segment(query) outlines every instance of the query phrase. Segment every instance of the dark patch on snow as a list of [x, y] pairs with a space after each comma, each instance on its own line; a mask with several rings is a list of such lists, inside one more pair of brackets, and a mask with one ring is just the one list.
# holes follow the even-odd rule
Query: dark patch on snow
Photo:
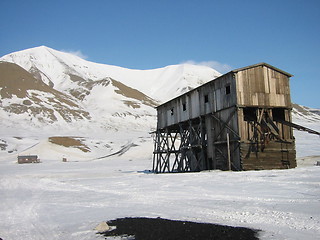
[[159, 218], [122, 218], [106, 222], [111, 228], [112, 230], [102, 233], [105, 237], [120, 236], [124, 239], [147, 240], [193, 240], [191, 239], [200, 240], [210, 239], [221, 240], [232, 240], [236, 239], [241, 240], [255, 240], [260, 239], [257, 237], [259, 230], [252, 229], [241, 227], [234, 227], [214, 224], [183, 221], [178, 221]]

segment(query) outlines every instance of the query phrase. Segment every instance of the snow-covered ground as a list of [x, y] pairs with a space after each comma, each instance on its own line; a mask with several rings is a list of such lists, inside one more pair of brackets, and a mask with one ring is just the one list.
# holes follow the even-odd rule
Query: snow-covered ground
[[[39, 164], [16, 164], [16, 155], [1, 156], [0, 161], [0, 237], [4, 240], [13, 239], [17, 240], [22, 239], [105, 239], [93, 230], [100, 222], [123, 217], [159, 217], [171, 219], [213, 223], [261, 229], [260, 239], [319, 239], [320, 233], [320, 166], [312, 165], [319, 160], [319, 137], [309, 142], [308, 138], [313, 138], [312, 135], [296, 132], [297, 141], [300, 145], [307, 141], [308, 153], [318, 154], [311, 158], [301, 152], [297, 154], [304, 159], [304, 166], [288, 170], [233, 172], [216, 171], [178, 174], [152, 174], [148, 170], [152, 169], [152, 139], [137, 132], [136, 140], [129, 151], [125, 151], [129, 142], [124, 141], [122, 152], [107, 158], [95, 159], [90, 155], [81, 158], [81, 150], [70, 150], [67, 162], [62, 162], [61, 155], [66, 154], [65, 149], [43, 141], [41, 149], [50, 150], [52, 158], [48, 157]], [[128, 137], [128, 135], [114, 135], [114, 152], [118, 151], [116, 143], [121, 145], [120, 140]], [[298, 151], [302, 151], [301, 146], [297, 146]]]
[[[14, 54], [1, 59], [26, 65], [28, 70], [37, 68], [43, 79], [55, 85], [58, 90], [69, 91], [72, 86], [87, 79], [94, 81], [105, 80], [106, 90], [100, 85], [87, 89], [90, 93], [80, 105], [88, 105], [86, 109], [95, 117], [80, 120], [73, 117], [69, 123], [60, 119], [50, 124], [39, 121], [40, 114], [33, 116], [30, 111], [19, 115], [0, 111], [0, 237], [4, 240], [32, 240], [43, 239], [58, 240], [105, 239], [93, 230], [100, 222], [117, 218], [130, 217], [159, 217], [171, 219], [213, 223], [261, 229], [260, 239], [320, 239], [320, 166], [315, 166], [316, 161], [320, 161], [320, 137], [295, 130], [298, 169], [237, 172], [211, 171], [196, 173], [172, 174], [151, 174], [153, 145], [150, 132], [156, 125], [156, 112], [152, 107], [139, 102], [139, 97], [131, 98], [136, 88], [152, 97], [158, 96], [160, 100], [164, 100], [186, 90], [186, 86], [198, 85], [203, 81], [215, 78], [218, 74], [213, 70], [183, 65], [170, 66], [160, 69], [142, 71], [138, 70], [121, 69], [115, 66], [98, 65], [46, 48], [33, 49], [32, 56], [27, 52], [16, 59]], [[320, 116], [315, 114], [306, 115], [297, 111], [294, 115], [294, 122], [320, 132]], [[17, 155], [37, 154], [42, 161], [38, 164], [17, 164]], [[66, 141], [71, 139], [79, 143], [78, 148], [65, 147]], [[122, 86], [111, 81], [107, 84], [107, 75], [133, 88]], [[3, 102], [22, 103], [24, 99], [4, 98]], [[125, 105], [130, 100], [133, 104], [141, 103], [141, 109], [131, 108]], [[58, 145], [48, 140], [57, 137], [66, 140]], [[81, 147], [91, 150], [87, 152], [81, 151]], [[71, 76], [78, 76], [77, 80], [71, 80]], [[162, 83], [169, 91], [163, 91]], [[63, 162], [61, 158], [67, 158], [67, 162]], [[44, 97], [40, 102], [47, 102]]]
[[[8, 144], [6, 151], [0, 151], [0, 237], [4, 240], [71, 239], [105, 239], [93, 230], [100, 222], [125, 217], [160, 217], [169, 219], [211, 223], [260, 229], [260, 239], [320, 239], [320, 166], [315, 166], [316, 161], [320, 161], [320, 137], [295, 130], [298, 168], [287, 170], [278, 170], [235, 172], [211, 171], [196, 173], [172, 174], [153, 174], [148, 171], [152, 169], [152, 157], [153, 145], [152, 138], [147, 131], [148, 127], [129, 131], [130, 128], [120, 130], [102, 129], [95, 125], [90, 130], [89, 125], [81, 126], [76, 124], [72, 127], [66, 125], [63, 131], [49, 127], [38, 130], [28, 131], [28, 126], [12, 128], [1, 128], [1, 140]], [[81, 138], [83, 143], [90, 148], [91, 152], [83, 152], [76, 148], [68, 148], [48, 142], [48, 136], [75, 136]], [[320, 125], [317, 119], [294, 115], [294, 122], [315, 130], [320, 131]], [[40, 156], [41, 164], [17, 164], [17, 154], [36, 154]], [[68, 162], [62, 162], [63, 157], [67, 158]]]

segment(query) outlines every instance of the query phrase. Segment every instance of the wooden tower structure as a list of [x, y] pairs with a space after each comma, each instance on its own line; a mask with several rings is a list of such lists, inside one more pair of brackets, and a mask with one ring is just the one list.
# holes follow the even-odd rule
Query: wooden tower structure
[[257, 64], [234, 70], [165, 103], [157, 107], [157, 114], [158, 120], [154, 140], [153, 171], [157, 173], [168, 172], [182, 172], [208, 170], [214, 169], [229, 170], [283, 169], [296, 167], [296, 161], [295, 140], [293, 134], [291, 114], [292, 107], [290, 95], [289, 79], [292, 75], [266, 63]]

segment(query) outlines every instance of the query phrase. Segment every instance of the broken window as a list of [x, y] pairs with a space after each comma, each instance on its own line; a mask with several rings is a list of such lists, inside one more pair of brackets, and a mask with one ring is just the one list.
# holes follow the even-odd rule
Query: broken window
[[209, 98], [208, 94], [204, 96], [204, 102], [207, 103], [209, 102]]
[[186, 111], [186, 103], [182, 103], [182, 107], [183, 111]]
[[226, 95], [230, 94], [231, 93], [231, 89], [230, 85], [227, 85], [226, 88]]
[[285, 121], [285, 109], [281, 108], [273, 108], [272, 111], [273, 120], [276, 121]]
[[248, 108], [243, 108], [244, 121], [257, 121], [257, 108], [251, 107], [246, 107]]

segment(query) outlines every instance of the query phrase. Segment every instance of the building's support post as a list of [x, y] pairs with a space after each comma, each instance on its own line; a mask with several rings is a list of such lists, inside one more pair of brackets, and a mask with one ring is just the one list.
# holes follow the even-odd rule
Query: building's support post
[[214, 153], [213, 136], [213, 131], [212, 120], [210, 116], [210, 115], [205, 117], [205, 128], [207, 136], [206, 143], [206, 149], [207, 163], [207, 167], [209, 170], [214, 169], [214, 163], [213, 165], [214, 157]]
[[188, 166], [186, 159], [186, 132], [183, 127], [181, 123], [179, 123], [179, 127], [180, 141], [180, 147], [179, 145], [180, 153], [180, 159], [179, 164], [178, 171], [183, 172], [188, 171], [186, 170]]
[[230, 148], [229, 134], [227, 131], [227, 146], [228, 160], [228, 170], [231, 171], [231, 163]]
[[166, 154], [164, 160], [164, 165], [163, 172], [167, 171], [166, 170], [166, 167], [169, 173], [170, 171], [169, 165], [170, 163], [170, 159], [169, 144], [169, 138], [168, 136], [169, 132], [167, 127], [166, 129], [165, 144], [164, 148], [165, 147]]
[[158, 131], [156, 131], [154, 137], [153, 135], [154, 147], [153, 158], [153, 162], [152, 171], [155, 172], [156, 172], [157, 159], [158, 155], [156, 152], [157, 150], [158, 145], [157, 143], [157, 139]]

